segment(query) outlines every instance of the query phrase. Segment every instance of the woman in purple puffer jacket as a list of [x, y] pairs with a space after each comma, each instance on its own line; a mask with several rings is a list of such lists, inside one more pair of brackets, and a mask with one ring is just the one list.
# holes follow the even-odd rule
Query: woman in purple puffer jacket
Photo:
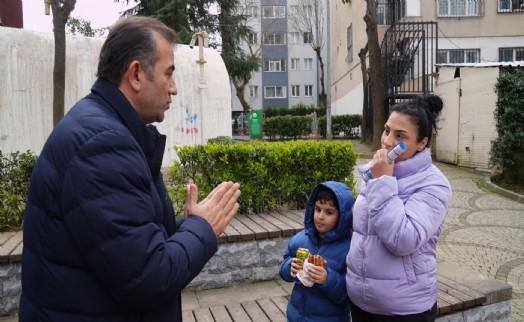
[[[354, 208], [352, 244], [346, 260], [347, 266], [346, 285], [351, 304], [352, 321], [435, 321], [437, 308], [437, 277], [436, 246], [451, 198], [451, 188], [448, 180], [432, 163], [430, 145], [431, 136], [436, 127], [436, 120], [443, 106], [442, 100], [436, 95], [420, 96], [392, 107], [381, 140], [382, 148], [376, 152], [372, 161], [358, 170], [363, 174], [369, 169], [373, 179], [362, 183]], [[406, 150], [392, 163], [386, 154], [397, 142], [404, 142]]]

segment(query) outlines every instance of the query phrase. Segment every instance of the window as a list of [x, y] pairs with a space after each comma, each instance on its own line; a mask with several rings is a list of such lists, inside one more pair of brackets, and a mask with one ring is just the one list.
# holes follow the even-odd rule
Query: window
[[303, 15], [307, 18], [309, 18], [313, 17], [313, 10], [312, 5], [304, 5], [303, 8], [305, 15]]
[[[398, 21], [406, 15], [406, 0], [398, 0], [394, 1], [388, 0], [377, 0], [377, 9], [376, 7], [377, 15], [377, 25], [391, 25]], [[479, 1], [477, 0], [470, 0], [473, 1]]]
[[383, 1], [379, 1], [378, 0], [376, 9], [377, 13], [376, 20], [377, 18], [377, 25], [385, 25], [386, 23], [386, 17], [387, 3], [386, 3]]
[[310, 32], [304, 32], [303, 34], [303, 38], [304, 44], [309, 44], [313, 42], [313, 40], [312, 33]]
[[283, 33], [264, 33], [263, 36], [263, 44], [266, 45], [281, 45], [285, 44], [285, 37]]
[[291, 97], [299, 97], [300, 95], [300, 85], [291, 85]]
[[457, 50], [438, 50], [437, 57], [437, 63], [476, 63], [480, 62], [480, 49], [459, 49]]
[[257, 98], [258, 96], [258, 86], [256, 85], [250, 85], [249, 88], [249, 97], [252, 98]]
[[244, 14], [244, 7], [242, 6], [236, 6], [234, 10], [235, 13], [240, 15]]
[[305, 91], [304, 96], [308, 97], [312, 97], [313, 95], [313, 85], [304, 85], [304, 90], [305, 88], [304, 93]]
[[299, 42], [300, 37], [300, 33], [298, 32], [290, 32], [289, 35], [289, 43], [292, 44], [298, 44]]
[[266, 86], [264, 87], [265, 93], [265, 98], [286, 98], [286, 87], [282, 86]]
[[353, 60], [353, 51], [352, 32], [352, 24], [350, 24], [347, 29], [347, 57], [346, 61], [347, 63], [351, 63]]
[[256, 44], [258, 43], [257, 34], [256, 32], [249, 32], [248, 35], [248, 40], [249, 44]]
[[311, 58], [305, 58], [304, 61], [304, 69], [306, 70], [310, 70], [314, 69], [312, 67], [312, 63], [313, 59]]
[[499, 61], [501, 62], [514, 61], [524, 61], [524, 47], [516, 47], [514, 48], [499, 48]]
[[498, 12], [513, 12], [524, 11], [524, 0], [498, 0]]
[[285, 6], [263, 6], [263, 17], [266, 18], [285, 18]]
[[313, 9], [312, 5], [305, 5], [301, 6], [297, 5], [290, 5], [289, 8], [289, 15], [294, 17], [294, 19], [300, 19], [304, 20], [305, 19], [309, 19], [313, 17]]
[[284, 72], [286, 69], [285, 64], [286, 60], [282, 59], [277, 59], [279, 60], [265, 60], [264, 63], [264, 71], [267, 72]]
[[300, 68], [299, 64], [300, 60], [299, 58], [291, 58], [291, 70], [299, 70]]
[[479, 0], [437, 0], [437, 17], [454, 17], [475, 16], [479, 16]]
[[249, 16], [250, 17], [258, 17], [258, 7], [256, 6], [247, 6], [246, 9], [245, 15]]

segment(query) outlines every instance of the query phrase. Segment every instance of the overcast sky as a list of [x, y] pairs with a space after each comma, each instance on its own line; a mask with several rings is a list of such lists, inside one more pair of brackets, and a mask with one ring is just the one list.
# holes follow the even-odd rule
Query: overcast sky
[[[110, 26], [119, 19], [120, 13], [128, 8], [136, 5], [134, 1], [130, 0], [130, 5], [126, 6], [124, 1], [115, 4], [113, 0], [77, 0], [75, 8], [71, 13], [72, 17], [80, 18], [91, 22], [92, 29], [97, 29]], [[43, 0], [23, 0], [24, 29], [51, 33], [53, 29], [52, 24], [52, 14], [48, 16], [45, 15], [45, 6]]]

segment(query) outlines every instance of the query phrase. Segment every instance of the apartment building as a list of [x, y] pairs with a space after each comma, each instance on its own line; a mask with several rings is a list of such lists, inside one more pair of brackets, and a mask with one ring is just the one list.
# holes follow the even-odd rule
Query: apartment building
[[[254, 53], [259, 56], [261, 64], [260, 70], [252, 75], [250, 82], [245, 88], [244, 97], [253, 110], [264, 108], [275, 108], [283, 106], [291, 107], [299, 103], [318, 106], [319, 102], [320, 84], [319, 60], [311, 44], [320, 44], [325, 64], [328, 60], [327, 17], [329, 13], [327, 9], [326, 1], [300, 0], [263, 0], [257, 1], [243, 0], [238, 10], [249, 17], [248, 24], [253, 30], [242, 47], [247, 53]], [[232, 84], [232, 112], [236, 114], [244, 110], [236, 94], [235, 88]], [[329, 87], [329, 70], [326, 66], [325, 71], [325, 85]]]
[[[460, 63], [503, 62], [524, 60], [524, 0], [377, 0], [377, 15], [379, 39], [382, 49], [382, 65], [386, 87], [386, 98], [389, 104], [409, 96], [433, 91], [435, 73], [438, 69], [437, 63]], [[362, 113], [364, 97], [364, 88], [359, 51], [367, 44], [366, 26], [363, 18], [367, 8], [366, 1], [352, 1], [352, 5], [338, 1], [331, 4], [331, 93], [333, 114]], [[391, 75], [400, 72], [400, 75]]]

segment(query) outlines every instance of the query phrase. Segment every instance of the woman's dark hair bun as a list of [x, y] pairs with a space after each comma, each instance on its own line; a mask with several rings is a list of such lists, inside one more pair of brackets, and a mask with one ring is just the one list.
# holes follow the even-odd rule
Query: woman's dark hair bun
[[443, 108], [443, 103], [442, 99], [438, 96], [436, 95], [430, 94], [428, 95], [420, 96], [421, 104], [424, 108], [428, 109], [432, 115], [435, 120]]

